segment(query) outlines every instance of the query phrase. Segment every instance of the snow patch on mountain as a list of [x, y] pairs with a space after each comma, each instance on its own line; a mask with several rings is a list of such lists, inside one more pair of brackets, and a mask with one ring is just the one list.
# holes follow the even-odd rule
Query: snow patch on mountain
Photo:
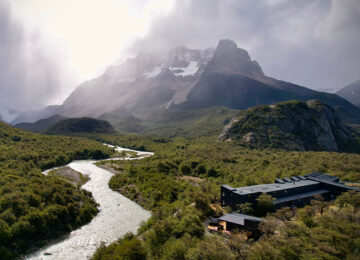
[[144, 73], [144, 76], [147, 78], [154, 78], [158, 76], [161, 72], [161, 68], [162, 67], [159, 66], [155, 67], [155, 69], [149, 72]]
[[199, 66], [197, 62], [193, 61], [191, 61], [188, 66], [184, 68], [180, 67], [174, 67], [169, 69], [177, 76], [188, 76], [195, 75], [197, 72], [199, 68]]

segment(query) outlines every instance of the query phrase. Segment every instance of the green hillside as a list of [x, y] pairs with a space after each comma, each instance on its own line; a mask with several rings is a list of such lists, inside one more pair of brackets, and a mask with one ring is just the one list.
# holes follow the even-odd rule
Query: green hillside
[[352, 129], [346, 126], [338, 116], [333, 108], [317, 100], [306, 101], [308, 102], [294, 101], [289, 101], [266, 106], [258, 106], [241, 112], [229, 122], [218, 139], [226, 141], [233, 142], [252, 147], [262, 148], [267, 147], [304, 151], [304, 150], [327, 151], [360, 151], [352, 135]]
[[301, 175], [314, 171], [319, 171], [338, 176], [344, 181], [360, 182], [360, 154], [325, 152], [311, 152], [287, 151], [275, 149], [250, 149], [225, 142], [217, 142], [215, 137], [195, 139], [172, 139], [136, 136], [114, 135], [109, 137], [103, 136], [97, 138], [123, 146], [155, 151], [155, 155], [139, 161], [113, 161], [108, 165], [122, 173], [113, 176], [109, 184], [111, 188], [125, 195], [153, 212], [153, 217], [141, 227], [137, 236], [128, 235], [107, 247], [100, 247], [93, 258], [97, 260], [114, 259], [135, 259], [140, 255], [142, 259], [356, 259], [360, 250], [358, 235], [360, 231], [360, 194], [345, 194], [333, 202], [314, 201], [311, 205], [293, 212], [289, 208], [273, 213], [267, 217], [268, 221], [261, 228], [261, 236], [259, 240], [246, 240], [243, 233], [226, 236], [210, 234], [205, 231], [204, 221], [210, 216], [219, 216], [224, 213], [220, 206], [220, 184], [228, 184], [235, 187], [273, 182], [275, 178]]
[[0, 234], [0, 259], [10, 259], [34, 247], [39, 247], [46, 241], [68, 232], [90, 221], [98, 212], [96, 203], [92, 198], [91, 194], [55, 176], [45, 176], [41, 174], [41, 170], [65, 164], [73, 160], [90, 158], [97, 159], [108, 157], [114, 152], [100, 143], [82, 138], [49, 136], [31, 133], [20, 130], [0, 122]]
[[132, 116], [123, 116], [121, 111], [115, 111], [102, 115], [100, 119], [108, 120], [117, 130], [124, 133], [151, 134], [168, 137], [194, 137], [214, 135], [220, 132], [226, 123], [238, 113], [238, 110], [221, 107], [214, 107], [210, 108], [198, 109], [193, 110], [179, 109], [174, 109], [152, 108], [137, 114], [136, 117]]
[[71, 118], [62, 120], [57, 123], [44, 132], [50, 134], [55, 134], [59, 135], [64, 134], [87, 133], [111, 133], [116, 132], [112, 126], [109, 122], [92, 118], [82, 117], [84, 118]]

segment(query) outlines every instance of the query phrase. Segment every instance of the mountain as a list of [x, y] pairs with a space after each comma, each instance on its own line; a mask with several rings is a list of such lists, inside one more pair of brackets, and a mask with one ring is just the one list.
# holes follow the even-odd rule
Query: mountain
[[360, 80], [357, 81], [352, 83], [344, 87], [336, 92], [336, 94], [346, 99], [355, 105], [359, 107], [360, 107]]
[[52, 116], [58, 113], [57, 111], [62, 106], [58, 105], [51, 105], [53, 106], [48, 106], [41, 110], [29, 111], [18, 113], [18, 115], [11, 120], [9, 122], [13, 125], [26, 122], [33, 123], [41, 119], [44, 119]]
[[[175, 119], [171, 115], [187, 114], [191, 116], [191, 111], [223, 107], [233, 110], [241, 110], [258, 105], [265, 105], [283, 101], [295, 99], [305, 101], [313, 99], [318, 99], [333, 107], [343, 120], [349, 123], [360, 123], [360, 109], [337, 95], [313, 90], [266, 76], [257, 62], [252, 59], [246, 51], [240, 48], [232, 40], [220, 40], [216, 48], [201, 49], [192, 49], [184, 47], [178, 47], [166, 53], [149, 53], [143, 52], [119, 65], [110, 66], [102, 76], [83, 83], [74, 90], [61, 106], [56, 108], [55, 113], [68, 117], [89, 117], [106, 119], [118, 129], [127, 131], [146, 132], [154, 128], [155, 121], [163, 121], [168, 118], [170, 125]], [[188, 120], [184, 117], [180, 120]], [[130, 124], [128, 128], [125, 124]]]
[[85, 133], [111, 133], [116, 132], [112, 126], [109, 122], [92, 118], [82, 117], [84, 118], [70, 118], [59, 121], [59, 122], [44, 132], [50, 134], [55, 134], [57, 135], [62, 134]]
[[98, 78], [86, 82], [81, 85], [67, 98], [58, 112], [63, 115], [68, 116], [75, 116], [79, 117], [84, 116], [98, 117], [103, 114], [109, 112], [122, 109], [124, 113], [129, 112], [135, 116], [134, 112], [148, 109], [154, 107], [165, 106], [178, 90], [186, 87], [194, 83], [202, 71], [207, 62], [212, 58], [213, 49], [199, 50], [194, 50], [183, 47], [179, 47], [171, 51], [165, 55], [150, 53], [141, 53], [135, 58], [129, 59], [120, 65], [109, 67], [103, 75]]
[[224, 106], [236, 109], [246, 109], [253, 106], [270, 104], [283, 101], [295, 99], [305, 101], [313, 99], [318, 99], [334, 107], [344, 120], [348, 122], [359, 122], [360, 118], [360, 110], [350, 103], [334, 94], [320, 92], [269, 77], [265, 75], [256, 61], [252, 61], [246, 51], [239, 49], [234, 42], [227, 40], [221, 40], [218, 45], [213, 58], [205, 69], [203, 74], [188, 93], [185, 99], [187, 101], [178, 104], [178, 107], [191, 109], [212, 106]]
[[41, 119], [33, 123], [20, 123], [15, 125], [15, 127], [20, 129], [29, 131], [33, 132], [37, 132], [39, 133], [43, 132], [57, 123], [62, 120], [66, 119], [67, 118], [60, 115], [56, 114], [55, 115], [44, 119]]
[[253, 147], [266, 147], [305, 151], [305, 150], [324, 151], [344, 151], [355, 142], [354, 141], [350, 129], [343, 124], [336, 114], [333, 108], [317, 100], [311, 100], [306, 102], [296, 101], [289, 101], [267, 106], [258, 106], [245, 111], [240, 112], [237, 116], [233, 118], [220, 135], [219, 140], [227, 141], [244, 144]]

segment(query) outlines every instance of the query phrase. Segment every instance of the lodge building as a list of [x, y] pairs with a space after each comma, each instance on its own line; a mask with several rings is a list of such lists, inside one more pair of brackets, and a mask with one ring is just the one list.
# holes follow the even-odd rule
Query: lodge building
[[325, 199], [329, 200], [334, 198], [343, 192], [351, 190], [360, 191], [359, 188], [348, 186], [342, 183], [339, 183], [339, 178], [337, 177], [318, 172], [313, 172], [303, 176], [294, 176], [281, 179], [277, 178], [273, 184], [264, 184], [235, 188], [228, 185], [221, 185], [221, 203], [222, 207], [229, 206], [235, 210], [237, 204], [250, 203], [256, 203], [256, 198], [263, 193], [268, 194], [275, 198], [274, 205], [276, 209], [288, 206], [289, 207], [300, 207], [308, 204], [315, 195], [320, 195]]

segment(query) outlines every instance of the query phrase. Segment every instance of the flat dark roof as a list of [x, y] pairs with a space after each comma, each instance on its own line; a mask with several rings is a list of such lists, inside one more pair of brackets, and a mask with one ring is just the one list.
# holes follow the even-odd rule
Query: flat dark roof
[[295, 181], [280, 183], [263, 184], [236, 188], [236, 192], [235, 190], [234, 192], [240, 195], [256, 193], [266, 193], [276, 191], [289, 189], [306, 186], [319, 184], [318, 183], [318, 182], [310, 180], [302, 180], [298, 181]]
[[222, 185], [221, 186], [229, 190], [234, 191], [237, 189], [229, 185], [225, 184], [224, 184]]
[[228, 185], [221, 185], [225, 188], [236, 194], [241, 195], [245, 195], [262, 193], [266, 193], [278, 191], [291, 189], [301, 187], [310, 186], [314, 186], [314, 190], [319, 188], [314, 185], [321, 183], [325, 183], [344, 190], [351, 190], [360, 191], [360, 188], [348, 186], [338, 183], [338, 177], [318, 172], [313, 172], [303, 176], [297, 176], [286, 177], [282, 179], [276, 177], [275, 183], [254, 185], [236, 188], [234, 188]]
[[320, 182], [331, 185], [335, 187], [336, 187], [348, 190], [352, 190], [360, 192], [360, 188], [351, 186], [348, 186], [344, 184], [332, 182], [332, 181], [325, 179], [319, 179], [311, 177], [309, 177], [309, 180], [313, 180], [317, 182]]
[[320, 189], [321, 190], [317, 190], [309, 192], [289, 196], [280, 198], [275, 200], [274, 205], [286, 202], [294, 201], [298, 199], [301, 199], [311, 197], [316, 195], [320, 195], [325, 194], [329, 192], [328, 190], [324, 190]]
[[261, 222], [262, 220], [263, 219], [252, 216], [235, 212], [228, 214], [226, 214], [219, 218], [219, 220], [236, 224], [244, 226], [245, 220], [248, 220], [254, 222]]
[[335, 181], [339, 179], [337, 176], [333, 176], [326, 174], [318, 172], [311, 172], [313, 173], [306, 174], [305, 177], [308, 178], [315, 178], [321, 180]]

